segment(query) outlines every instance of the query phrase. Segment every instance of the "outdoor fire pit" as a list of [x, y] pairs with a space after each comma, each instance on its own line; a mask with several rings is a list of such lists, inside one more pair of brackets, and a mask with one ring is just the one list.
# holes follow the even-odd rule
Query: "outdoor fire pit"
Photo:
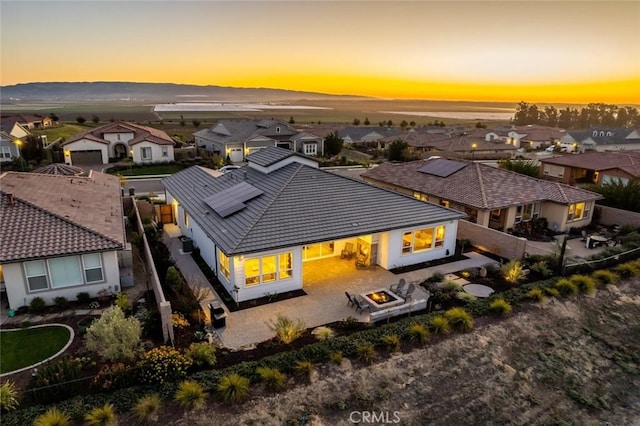
[[404, 303], [404, 300], [392, 292], [386, 289], [382, 288], [360, 294], [372, 307], [377, 309], [389, 307], [398, 305]]

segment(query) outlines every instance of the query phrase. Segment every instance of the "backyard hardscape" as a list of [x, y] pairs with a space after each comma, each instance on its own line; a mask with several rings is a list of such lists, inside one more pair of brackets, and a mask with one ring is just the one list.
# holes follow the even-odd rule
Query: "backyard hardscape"
[[[482, 266], [496, 261], [475, 252], [464, 253], [468, 259], [400, 274], [396, 274], [378, 267], [363, 269], [357, 269], [345, 261], [330, 259], [323, 264], [319, 260], [314, 266], [306, 267], [304, 291], [307, 295], [233, 312], [224, 307], [227, 315], [225, 328], [210, 329], [215, 335], [215, 341], [222, 346], [232, 349], [249, 348], [256, 344], [270, 339], [276, 335], [270, 326], [280, 314], [292, 319], [301, 319], [307, 327], [316, 327], [352, 317], [362, 322], [371, 322], [369, 311], [360, 312], [348, 305], [345, 293], [358, 294], [378, 288], [388, 288], [403, 278], [408, 283], [417, 283], [429, 277], [437, 271], [444, 274]], [[201, 303], [205, 314], [209, 315], [208, 304], [222, 301], [190, 255], [182, 252], [179, 236], [169, 228], [170, 235], [165, 228], [164, 240], [170, 250], [171, 254], [189, 285], [207, 288], [207, 297]], [[417, 285], [411, 300], [418, 301], [427, 299], [427, 293]], [[329, 272], [329, 268], [344, 268], [344, 270]]]

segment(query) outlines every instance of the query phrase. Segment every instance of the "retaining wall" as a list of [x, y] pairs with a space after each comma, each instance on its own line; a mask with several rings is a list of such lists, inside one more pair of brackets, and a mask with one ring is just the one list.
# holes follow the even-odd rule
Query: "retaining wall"
[[488, 228], [482, 226], [465, 220], [460, 220], [458, 228], [458, 239], [466, 239], [470, 241], [472, 246], [507, 259], [521, 259], [526, 251], [527, 239], [518, 237]]

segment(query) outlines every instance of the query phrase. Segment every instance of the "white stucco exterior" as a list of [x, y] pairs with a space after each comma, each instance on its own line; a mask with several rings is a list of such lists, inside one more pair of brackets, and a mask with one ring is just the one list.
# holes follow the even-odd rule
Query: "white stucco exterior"
[[49, 269], [47, 269], [48, 289], [35, 291], [29, 291], [23, 262], [16, 263], [2, 264], [3, 269], [7, 296], [10, 309], [16, 309], [21, 306], [28, 306], [32, 299], [36, 297], [40, 297], [44, 300], [46, 304], [54, 304], [54, 297], [64, 297], [71, 301], [77, 299], [77, 294], [81, 292], [88, 292], [91, 297], [95, 297], [99, 291], [105, 289], [113, 293], [120, 291], [120, 277], [116, 251], [102, 252], [101, 257], [103, 273], [103, 281], [97, 283], [77, 285], [53, 289], [51, 288], [50, 275]]
[[80, 139], [80, 140], [72, 142], [64, 146], [64, 158], [66, 164], [72, 165], [71, 152], [74, 151], [87, 151], [100, 150], [102, 157], [102, 164], [108, 164], [109, 160], [109, 146], [105, 144], [85, 139]]
[[[153, 163], [174, 162], [174, 157], [173, 146], [167, 145], [159, 145], [146, 141], [138, 143], [129, 148], [133, 151], [133, 162], [137, 164]], [[147, 155], [143, 157], [143, 149]]]

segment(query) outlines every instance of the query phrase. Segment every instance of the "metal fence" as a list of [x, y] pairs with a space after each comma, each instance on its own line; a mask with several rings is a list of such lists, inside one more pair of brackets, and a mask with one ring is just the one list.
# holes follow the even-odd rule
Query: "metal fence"
[[628, 261], [636, 259], [640, 256], [640, 247], [638, 247], [624, 252], [612, 255], [604, 258], [591, 260], [585, 260], [580, 262], [564, 264], [563, 275], [569, 275], [583, 273], [589, 273], [596, 270], [609, 268], [618, 264]]

